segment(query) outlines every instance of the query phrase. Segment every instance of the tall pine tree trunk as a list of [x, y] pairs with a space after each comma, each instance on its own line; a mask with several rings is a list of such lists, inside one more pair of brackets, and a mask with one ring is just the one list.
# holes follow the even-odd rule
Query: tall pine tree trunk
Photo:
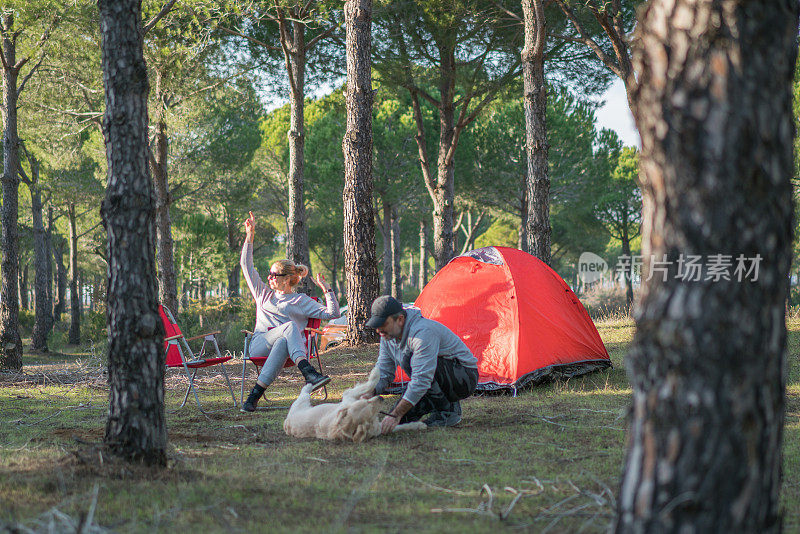
[[69, 280], [70, 300], [70, 326], [68, 334], [68, 343], [76, 345], [80, 343], [80, 320], [81, 316], [80, 293], [78, 280], [79, 276], [78, 253], [78, 241], [76, 219], [76, 208], [74, 203], [68, 205], [69, 240], [70, 264]]
[[457, 142], [455, 123], [455, 109], [454, 105], [456, 64], [454, 51], [451, 45], [440, 44], [439, 49], [441, 57], [439, 90], [441, 97], [441, 104], [439, 108], [439, 133], [436, 183], [433, 189], [432, 199], [434, 208], [433, 215], [433, 241], [435, 268], [437, 272], [446, 265], [455, 254], [454, 221], [454, 154]]
[[20, 265], [18, 269], [19, 280], [18, 283], [18, 297], [20, 309], [27, 310], [29, 309], [28, 291], [28, 272], [29, 264], [27, 259], [23, 262], [20, 257]]
[[64, 240], [60, 238], [58, 246], [53, 247], [54, 262], [56, 267], [55, 282], [56, 297], [53, 312], [54, 321], [61, 322], [61, 316], [66, 306], [67, 271], [64, 262]]
[[343, 194], [344, 218], [344, 257], [348, 307], [348, 320], [347, 339], [350, 344], [359, 344], [376, 341], [375, 331], [366, 327], [365, 323], [370, 315], [371, 304], [379, 292], [375, 238], [375, 218], [372, 206], [373, 175], [372, 156], [372, 109], [374, 94], [371, 84], [371, 28], [372, 0], [345, 0], [347, 82], [346, 97], [347, 113], [346, 130], [343, 140], [345, 179]]
[[17, 127], [17, 111], [19, 66], [17, 68], [15, 39], [11, 34], [14, 24], [13, 12], [8, 11], [1, 14], [3, 31], [2, 42], [3, 66], [3, 142], [2, 211], [0, 215], [2, 230], [1, 242], [2, 248], [2, 261], [0, 265], [0, 369], [22, 369], [22, 343], [19, 331], [18, 275], [19, 257], [18, 227], [19, 141]]
[[548, 156], [549, 146], [547, 138], [546, 113], [547, 96], [544, 69], [544, 51], [546, 34], [544, 12], [542, 0], [522, 0], [524, 18], [524, 47], [521, 55], [522, 59], [526, 132], [527, 176], [526, 185], [528, 204], [526, 224], [526, 235], [529, 253], [537, 257], [547, 264], [551, 262], [551, 227], [549, 217], [550, 201], [549, 203], [550, 181], [548, 169]]
[[156, 98], [159, 105], [156, 121], [154, 150], [152, 156], [151, 166], [155, 188], [156, 209], [157, 247], [159, 299], [174, 314], [178, 314], [177, 287], [174, 260], [174, 244], [171, 231], [171, 223], [170, 210], [171, 202], [168, 177], [168, 142], [166, 116], [166, 110], [161, 102], [161, 98]]
[[[780, 532], [781, 453], [785, 405], [786, 302], [792, 245], [793, 211], [791, 179], [793, 168], [792, 76], [797, 52], [798, 4], [795, 0], [653, 0], [642, 14], [635, 58], [639, 82], [635, 113], [642, 140], [641, 177], [645, 202], [643, 229], [643, 255], [673, 262], [665, 281], [660, 272], [646, 282], [636, 315], [637, 331], [627, 362], [634, 393], [625, 468], [618, 500], [617, 532]], [[678, 279], [677, 263], [689, 255], [700, 255], [706, 268], [700, 281]], [[732, 264], [727, 279], [717, 278], [708, 266], [721, 258], [725, 254]], [[745, 272], [760, 260], [758, 272]]]
[[399, 221], [396, 208], [391, 209], [391, 215], [389, 227], [390, 231], [391, 267], [391, 295], [398, 300], [402, 300], [402, 285], [400, 261], [401, 257], [400, 252], [400, 232]]
[[242, 244], [239, 237], [237, 221], [230, 209], [225, 209], [227, 232], [227, 239], [228, 249], [231, 254], [232, 261], [227, 272], [227, 297], [228, 299], [240, 296], [240, 277], [241, 269], [239, 259], [239, 253], [243, 245]]
[[108, 166], [108, 183], [101, 213], [108, 237], [107, 321], [109, 326], [108, 367], [110, 390], [110, 405], [104, 440], [111, 453], [126, 459], [161, 466], [166, 464], [166, 428], [164, 406], [164, 375], [163, 328], [157, 308], [157, 286], [155, 264], [155, 202], [148, 162], [148, 122], [147, 99], [149, 90], [146, 67], [143, 56], [140, 0], [98, 0], [102, 37], [102, 64], [106, 98], [103, 128]]
[[[292, 21], [292, 39], [287, 45], [290, 49], [285, 52], [287, 65], [290, 75], [290, 125], [288, 133], [289, 147], [289, 168], [288, 215], [287, 219], [288, 233], [287, 248], [289, 252], [289, 259], [310, 267], [310, 258], [308, 236], [308, 229], [304, 199], [304, 144], [305, 140], [304, 117], [305, 64], [306, 60], [305, 25], [299, 21]], [[310, 280], [311, 271], [308, 277], [302, 279], [297, 289], [305, 293], [312, 294], [315, 286]]]
[[47, 233], [44, 226], [41, 193], [39, 186], [39, 162], [30, 157], [31, 165], [31, 181], [30, 185], [32, 218], [34, 238], [34, 257], [35, 275], [34, 279], [35, 297], [35, 320], [33, 328], [31, 346], [32, 350], [43, 352], [48, 351], [47, 340], [52, 324], [52, 303], [49, 298], [50, 294], [49, 287], [51, 274], [50, 265], [51, 260], [47, 244]]
[[418, 288], [421, 293], [428, 280], [428, 260], [427, 223], [424, 218], [420, 220], [419, 239], [419, 245], [420, 249], [419, 254], [419, 265]]
[[391, 203], [387, 201], [385, 195], [381, 195], [383, 214], [383, 219], [381, 228], [383, 247], [383, 257], [382, 286], [380, 292], [383, 295], [391, 295], [393, 262], [392, 257], [391, 222], [391, 215], [393, 207]]

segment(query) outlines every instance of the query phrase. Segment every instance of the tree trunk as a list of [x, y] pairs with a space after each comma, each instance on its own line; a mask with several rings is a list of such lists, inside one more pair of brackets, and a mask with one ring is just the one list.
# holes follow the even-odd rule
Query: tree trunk
[[427, 222], [424, 218], [420, 220], [420, 228], [419, 232], [420, 246], [419, 256], [420, 260], [418, 282], [418, 287], [421, 292], [427, 283], [428, 279], [428, 258], [427, 254], [428, 250], [427, 233]]
[[2, 41], [3, 67], [3, 166], [2, 189], [3, 193], [2, 212], [2, 261], [0, 265], [0, 369], [22, 369], [22, 343], [19, 332], [18, 268], [19, 263], [18, 240], [18, 190], [19, 142], [17, 130], [17, 106], [18, 92], [17, 85], [19, 70], [16, 66], [16, 58], [15, 41], [10, 34], [14, 21], [12, 12], [3, 12], [2, 17], [3, 36]]
[[28, 269], [29, 265], [28, 261], [23, 262], [21, 262], [18, 271], [19, 275], [18, 290], [18, 294], [20, 309], [29, 310], [28, 287]]
[[549, 201], [550, 181], [548, 170], [548, 156], [549, 146], [547, 138], [546, 113], [547, 94], [544, 70], [544, 51], [546, 35], [544, 12], [542, 0], [523, 0], [522, 4], [525, 22], [524, 37], [525, 44], [521, 56], [522, 60], [526, 130], [527, 177], [526, 186], [528, 202], [527, 230], [528, 252], [549, 265], [551, 260], [551, 227], [549, 217], [550, 205]]
[[518, 248], [524, 252], [531, 253], [528, 244], [528, 201], [527, 178], [528, 174], [526, 169], [524, 180], [521, 187], [522, 193], [522, 197], [520, 203], [520, 211], [519, 211], [521, 222], [518, 237]]
[[391, 213], [390, 226], [390, 239], [391, 261], [391, 295], [398, 300], [402, 300], [402, 278], [400, 262], [401, 258], [400, 253], [400, 234], [399, 221], [396, 208], [393, 208]]
[[364, 324], [370, 316], [371, 303], [379, 294], [375, 238], [375, 217], [372, 206], [373, 175], [372, 158], [372, 109], [374, 94], [371, 84], [371, 28], [372, 0], [345, 0], [347, 78], [346, 91], [347, 121], [343, 144], [345, 179], [343, 194], [344, 218], [344, 259], [347, 290], [348, 314], [347, 341], [354, 345], [377, 341], [375, 331]]
[[54, 257], [56, 268], [55, 280], [56, 284], [56, 299], [53, 311], [54, 320], [60, 323], [62, 314], [66, 306], [67, 271], [63, 261], [64, 251], [64, 243], [62, 239], [58, 246], [54, 248]]
[[98, 0], [102, 33], [102, 62], [105, 91], [105, 108], [103, 128], [108, 166], [108, 183], [101, 213], [107, 232], [108, 281], [106, 299], [109, 330], [108, 353], [108, 368], [110, 388], [110, 405], [104, 442], [112, 453], [126, 459], [161, 466], [166, 465], [166, 428], [164, 406], [164, 373], [163, 328], [157, 309], [157, 287], [155, 264], [155, 202], [148, 162], [148, 126], [147, 99], [149, 90], [146, 67], [143, 56], [140, 0]]
[[393, 207], [382, 194], [383, 217], [382, 226], [383, 248], [383, 258], [382, 287], [380, 293], [383, 295], [391, 295], [392, 285], [392, 272], [393, 268], [392, 253], [391, 224]]
[[630, 242], [627, 224], [625, 222], [622, 229], [622, 237], [621, 241], [622, 247], [622, 255], [631, 259], [625, 266], [626, 271], [623, 275], [626, 287], [626, 308], [629, 314], [633, 303], [633, 285], [632, 281], [633, 275], [633, 263], [631, 253]]
[[78, 280], [79, 276], [78, 258], [76, 216], [75, 204], [69, 204], [68, 208], [70, 268], [69, 277], [70, 301], [70, 326], [68, 334], [68, 343], [76, 345], [80, 343], [80, 318], [81, 314], [80, 295]]
[[443, 74], [440, 86], [440, 92], [442, 96], [442, 105], [439, 111], [440, 126], [439, 147], [437, 166], [437, 178], [432, 197], [434, 207], [433, 214], [434, 253], [435, 267], [437, 272], [446, 265], [455, 254], [454, 224], [454, 158], [450, 151], [455, 151], [456, 138], [455, 131], [453, 98], [455, 90], [455, 56], [451, 53], [443, 56], [441, 69]]
[[231, 254], [232, 261], [227, 273], [227, 283], [228, 281], [227, 293], [228, 299], [240, 296], [240, 279], [241, 269], [239, 259], [239, 253], [243, 245], [238, 238], [237, 230], [238, 226], [233, 213], [227, 209], [225, 211], [226, 216], [227, 238], [228, 249]]
[[[174, 261], [174, 244], [171, 232], [171, 219], [170, 215], [171, 197], [169, 190], [168, 173], [168, 142], [166, 116], [166, 110], [161, 103], [161, 98], [156, 98], [159, 104], [156, 121], [154, 150], [151, 165], [155, 187], [156, 209], [158, 276], [158, 292], [160, 301], [176, 315], [178, 314], [177, 286]], [[160, 77], [157, 81], [157, 87], [160, 81]]]
[[52, 330], [55, 320], [53, 313], [54, 307], [54, 293], [55, 281], [53, 267], [53, 257], [54, 251], [52, 233], [53, 235], [53, 209], [50, 205], [48, 208], [48, 225], [45, 234], [45, 242], [46, 260], [44, 263], [46, 269], [47, 283], [46, 287], [47, 293], [46, 297], [49, 309], [48, 311], [51, 321], [50, 327]]
[[35, 276], [34, 282], [35, 292], [35, 320], [32, 333], [31, 350], [43, 352], [48, 352], [47, 340], [52, 324], [52, 303], [49, 298], [50, 293], [49, 288], [51, 273], [50, 265], [51, 259], [47, 244], [47, 233], [44, 226], [42, 201], [39, 186], [39, 163], [31, 157], [31, 182], [30, 186], [31, 198], [31, 208], [34, 238]]
[[[792, 244], [793, 210], [791, 179], [793, 166], [792, 76], [797, 52], [798, 3], [794, 0], [763, 1], [721, 0], [654, 0], [643, 10], [635, 54], [639, 83], [635, 114], [642, 140], [641, 179], [646, 202], [643, 223], [643, 254], [672, 262], [665, 277], [659, 272], [646, 282], [636, 316], [637, 331], [627, 362], [634, 394], [624, 473], [618, 500], [617, 532], [780, 532], [781, 455], [785, 405], [785, 309]], [[700, 281], [678, 278], [677, 262], [688, 255], [699, 255], [706, 265]], [[720, 254], [730, 257], [729, 280], [715, 277], [709, 267]], [[760, 261], [758, 273], [738, 271], [739, 262], [750, 269]]]
[[[304, 199], [304, 143], [305, 139], [304, 122], [304, 93], [306, 58], [304, 24], [299, 21], [293, 21], [291, 41], [285, 43], [289, 50], [285, 53], [291, 81], [290, 94], [290, 125], [288, 133], [289, 147], [289, 169], [288, 214], [287, 221], [288, 231], [287, 248], [290, 260], [311, 267], [308, 240], [308, 232]], [[309, 270], [309, 276], [302, 279], [296, 290], [313, 295], [315, 285], [309, 280], [312, 274]]]

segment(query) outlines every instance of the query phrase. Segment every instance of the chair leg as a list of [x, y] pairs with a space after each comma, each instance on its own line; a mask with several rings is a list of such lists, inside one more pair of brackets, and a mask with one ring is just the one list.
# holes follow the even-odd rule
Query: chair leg
[[[325, 374], [323, 368], [319, 352], [316, 342], [316, 335], [313, 338], [309, 340], [309, 360], [315, 354], [318, 362], [318, 366], [320, 374]], [[323, 386], [322, 390], [324, 394], [322, 400], [324, 401], [328, 399], [328, 395], [327, 386]]]
[[240, 404], [244, 405], [245, 376], [246, 378], [246, 364], [248, 360], [244, 355], [243, 357], [242, 372], [241, 389]]
[[186, 368], [187, 376], [189, 376], [189, 385], [186, 392], [183, 402], [180, 406], [182, 408], [186, 404], [190, 390], [193, 394], [198, 408], [205, 416], [209, 413], [204, 410], [201, 402], [200, 402], [196, 387], [194, 385], [194, 380], [198, 370], [197, 368], [193, 370], [193, 372], [190, 377], [189, 375], [188, 367], [184, 367]]
[[235, 400], [235, 395], [232, 388], [224, 363], [220, 364], [222, 368], [223, 373], [233, 401], [234, 407], [235, 408], [237, 407], [236, 398]]

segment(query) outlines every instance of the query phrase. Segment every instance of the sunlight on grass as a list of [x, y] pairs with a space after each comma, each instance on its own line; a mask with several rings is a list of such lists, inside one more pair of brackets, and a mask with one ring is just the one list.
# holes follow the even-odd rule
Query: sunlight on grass
[[[98, 455], [95, 445], [102, 441], [107, 411], [107, 387], [97, 355], [86, 353], [43, 358], [26, 355], [26, 380], [0, 383], [0, 522], [29, 524], [53, 508], [74, 518], [86, 513], [96, 483], [98, 488], [96, 523], [119, 532], [163, 532], [185, 529], [218, 532], [268, 529], [271, 533], [309, 530], [308, 509], [315, 511], [314, 528], [330, 531], [496, 532], [499, 528], [524, 531], [605, 532], [613, 518], [613, 503], [624, 458], [625, 426], [631, 391], [623, 362], [635, 329], [631, 320], [616, 318], [596, 323], [614, 364], [611, 369], [522, 391], [518, 396], [478, 396], [463, 401], [464, 419], [457, 428], [383, 437], [361, 445], [289, 438], [282, 431], [283, 420], [303, 381], [296, 369], [286, 370], [268, 391], [261, 411], [249, 415], [235, 411], [223, 377], [216, 371], [197, 375], [201, 402], [215, 413], [201, 415], [190, 396], [187, 406], [178, 410], [187, 382], [180, 372], [169, 371], [165, 380], [170, 467], [163, 471], [124, 467]], [[786, 530], [800, 530], [800, 317], [788, 320], [790, 334], [782, 505]], [[335, 378], [329, 388], [329, 401], [339, 401], [343, 390], [365, 377], [376, 356], [376, 347], [363, 349], [341, 348], [325, 352], [326, 371]], [[238, 401], [241, 382], [241, 360], [233, 360], [227, 368]], [[251, 367], [245, 379], [246, 392], [256, 377]]]

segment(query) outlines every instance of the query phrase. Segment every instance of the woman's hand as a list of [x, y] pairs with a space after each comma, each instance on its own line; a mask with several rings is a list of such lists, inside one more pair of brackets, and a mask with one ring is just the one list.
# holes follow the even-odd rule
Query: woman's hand
[[331, 286], [327, 283], [323, 274], [318, 272], [316, 276], [313, 280], [316, 285], [324, 292], [331, 291]]
[[249, 213], [249, 218], [245, 220], [244, 224], [245, 228], [246, 236], [246, 240], [251, 243], [254, 241], [255, 225], [255, 219], [251, 210]]

